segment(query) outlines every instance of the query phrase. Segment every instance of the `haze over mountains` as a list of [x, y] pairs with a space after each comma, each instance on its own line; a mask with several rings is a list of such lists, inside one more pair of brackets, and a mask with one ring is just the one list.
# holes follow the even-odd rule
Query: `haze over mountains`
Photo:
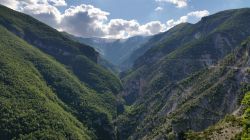
[[141, 55], [135, 56], [133, 58], [132, 54], [136, 52], [136, 50], [140, 49], [151, 37], [149, 36], [137, 36], [126, 39], [115, 39], [95, 38], [86, 38], [76, 37], [72, 35], [67, 35], [72, 39], [88, 45], [91, 46], [96, 49], [96, 51], [100, 53], [101, 57], [102, 57], [113, 65], [118, 68], [120, 72], [123, 71], [130, 69], [133, 65], [134, 61]]
[[[0, 139], [71, 139], [83, 140], [87, 139], [108, 140], [134, 140], [143, 139], [147, 140], [156, 139], [178, 140], [187, 139], [193, 140], [208, 139], [250, 139], [250, 133], [250, 83], [250, 8], [227, 10], [202, 18], [197, 24], [182, 23], [165, 32], [149, 37], [137, 36], [123, 40], [113, 40], [97, 38], [80, 38], [72, 36], [67, 33], [60, 32], [29, 16], [10, 9], [4, 6], [0, 6]], [[117, 66], [121, 73], [116, 75], [112, 71]]]

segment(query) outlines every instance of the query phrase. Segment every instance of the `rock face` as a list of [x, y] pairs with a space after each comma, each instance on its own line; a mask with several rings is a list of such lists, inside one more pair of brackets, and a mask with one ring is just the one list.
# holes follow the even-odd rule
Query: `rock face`
[[130, 110], [120, 117], [120, 127], [123, 134], [121, 138], [142, 139], [169, 138], [174, 135], [180, 138], [182, 134], [190, 129], [197, 131], [203, 130], [223, 118], [226, 114], [231, 113], [238, 108], [242, 97], [241, 87], [244, 82], [248, 83], [248, 76], [246, 72], [248, 58], [247, 51], [236, 48], [250, 35], [249, 25], [250, 27], [250, 9], [240, 9], [238, 10], [230, 10], [221, 12], [204, 18], [198, 23], [193, 25], [189, 24], [180, 25], [165, 33], [165, 36], [158, 42], [148, 42], [155, 45], [136, 60], [133, 71], [123, 78], [125, 90], [123, 93], [124, 98], [128, 100], [128, 104], [132, 104]]

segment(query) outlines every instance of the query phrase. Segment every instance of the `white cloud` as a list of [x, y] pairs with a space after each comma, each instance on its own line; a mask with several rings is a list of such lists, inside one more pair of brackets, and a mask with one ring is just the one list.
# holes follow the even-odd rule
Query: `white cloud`
[[65, 0], [49, 0], [47, 1], [51, 3], [55, 6], [67, 6], [67, 4]]
[[166, 26], [159, 21], [152, 21], [143, 25], [141, 25], [135, 20], [131, 20], [129, 21], [121, 19], [112, 19], [108, 24], [107, 28], [108, 33], [107, 37], [116, 38], [125, 38], [137, 35], [152, 35], [165, 31], [166, 27]]
[[111, 19], [107, 25], [108, 35], [111, 36], [130, 36], [137, 35], [140, 31], [140, 24], [135, 20], [131, 20], [127, 21], [129, 20], [119, 19]]
[[4, 5], [12, 9], [14, 9], [14, 10], [18, 8], [18, 6], [19, 2], [15, 0], [0, 0], [0, 4]]
[[196, 11], [188, 13], [187, 17], [188, 16], [191, 16], [199, 18], [201, 18], [205, 16], [208, 16], [209, 14], [210, 13], [206, 10], [202, 10], [204, 11]]
[[152, 35], [156, 34], [160, 32], [162, 32], [166, 30], [166, 25], [161, 23], [160, 21], [152, 21], [146, 24], [141, 26], [141, 30], [143, 33], [144, 34], [148, 35]]
[[[12, 2], [16, 2], [20, 4], [30, 5], [35, 4], [43, 4], [55, 6], [67, 6], [67, 4], [65, 0], [9, 0], [7, 1], [14, 3]], [[2, 0], [0, 2], [1, 3]]]
[[154, 0], [157, 2], [165, 2], [170, 3], [176, 5], [176, 7], [181, 8], [186, 7], [188, 4], [187, 0]]
[[58, 10], [56, 6], [65, 6], [67, 5], [65, 1], [66, 0], [0, 0], [0, 4], [2, 4], [15, 10], [28, 14], [45, 23], [55, 28], [57, 28], [61, 18], [61, 14], [59, 10]]
[[163, 8], [159, 6], [160, 7], [155, 8], [155, 11], [162, 11], [163, 9]]
[[111, 14], [102, 10], [91, 5], [87, 5], [83, 4], [78, 6], [72, 6], [67, 9], [62, 13], [58, 10], [57, 6], [62, 6], [66, 4], [64, 0], [21, 0], [23, 1], [15, 0], [0, 0], [0, 3], [19, 11], [28, 14], [49, 25], [61, 31], [65, 31], [71, 34], [83, 37], [95, 37], [118, 38], [126, 38], [137, 35], [153, 35], [158, 33], [163, 32], [181, 23], [187, 22], [193, 19], [200, 19], [201, 17], [209, 15], [209, 12], [205, 10], [201, 11], [195, 11], [191, 12], [186, 15], [181, 17], [177, 20], [172, 19], [167, 21], [165, 24], [159, 21], [151, 21], [145, 24], [141, 24], [135, 20], [114, 19], [110, 19], [107, 17]]
[[183, 16], [181, 17], [177, 20], [175, 21], [174, 19], [168, 20], [166, 24], [167, 26], [167, 30], [168, 30], [179, 24], [184, 23], [186, 23], [188, 20], [188, 16]]
[[108, 19], [108, 17], [109, 13], [101, 10], [92, 6], [93, 5], [87, 5], [83, 4], [79, 6], [72, 6], [68, 9], [62, 15], [61, 21], [60, 28], [65, 31], [78, 36], [87, 37], [95, 36], [98, 37], [103, 36], [107, 33], [105, 33], [104, 24]]
[[60, 22], [61, 18], [61, 14], [59, 10], [55, 7], [51, 5], [45, 4], [32, 4], [34, 5], [29, 5], [22, 7], [21, 12], [23, 12], [30, 15], [43, 22], [55, 28], [57, 28], [57, 26]]
[[181, 23], [183, 23], [188, 22], [189, 18], [193, 18], [191, 17], [198, 19], [198, 20], [203, 17], [206, 16], [210, 15], [208, 14], [210, 13], [206, 10], [202, 10], [204, 11], [195, 11], [191, 12], [186, 15], [181, 17], [177, 20], [172, 19], [167, 21], [166, 26], [167, 24], [167, 30]]

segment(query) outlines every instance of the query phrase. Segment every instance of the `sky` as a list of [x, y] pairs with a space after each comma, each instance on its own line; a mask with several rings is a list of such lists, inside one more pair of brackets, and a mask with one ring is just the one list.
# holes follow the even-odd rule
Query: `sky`
[[164, 32], [179, 24], [184, 22], [195, 23], [199, 21], [202, 17], [210, 15], [223, 10], [241, 8], [250, 7], [250, 0], [0, 0], [0, 4], [4, 5], [15, 10], [28, 14], [54, 28], [58, 30], [67, 32], [76, 36], [85, 37], [121, 38], [126, 38], [138, 35], [152, 35]]

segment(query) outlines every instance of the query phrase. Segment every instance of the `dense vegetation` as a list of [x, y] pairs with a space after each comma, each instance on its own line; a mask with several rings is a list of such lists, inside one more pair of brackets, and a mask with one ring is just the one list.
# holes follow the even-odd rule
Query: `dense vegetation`
[[66, 65], [70, 69], [71, 69], [78, 78], [92, 88], [96, 90], [101, 93], [108, 92], [118, 93], [121, 88], [121, 84], [117, 77], [116, 77], [106, 70], [96, 64], [99, 56], [97, 52], [92, 48], [88, 46], [79, 43], [71, 40], [56, 30], [46, 25], [27, 15], [20, 13], [14, 11], [0, 5], [0, 24], [5, 27], [10, 31], [27, 41], [27, 42], [40, 49], [44, 52], [52, 56], [61, 63]]
[[117, 114], [117, 107], [116, 96], [121, 88], [121, 84], [118, 78], [97, 64], [98, 55], [92, 48], [73, 41], [67, 38], [59, 32], [36, 20], [29, 16], [16, 12], [5, 7], [1, 6], [0, 9], [0, 55], [0, 74], [0, 91], [1, 119], [0, 134], [1, 138], [12, 139], [12, 138], [21, 139], [28, 139], [32, 138], [43, 139], [115, 139], [115, 129], [112, 120], [116, 118]]
[[[51, 139], [55, 138], [70, 139], [88, 139], [93, 138], [94, 135], [70, 113], [71, 109], [58, 98], [53, 88], [48, 85], [43, 78], [43, 76], [36, 67], [33, 62], [38, 61], [37, 58], [47, 61], [47, 65], [59, 69], [66, 74], [68, 73], [63, 67], [58, 64], [53, 63], [53, 60], [47, 56], [42, 54], [37, 50], [33, 48], [23, 41], [16, 37], [1, 26], [0, 27], [0, 53], [1, 57], [0, 62], [1, 65], [0, 70], [0, 91], [1, 95], [0, 100], [1, 108], [0, 133], [0, 137], [4, 139], [10, 139], [15, 138], [19, 139], [26, 138], [36, 138], [40, 139], [44, 138]], [[51, 75], [58, 76], [54, 73], [51, 73], [49, 68], [46, 73], [50, 73]], [[26, 59], [34, 59], [31, 61]]]

